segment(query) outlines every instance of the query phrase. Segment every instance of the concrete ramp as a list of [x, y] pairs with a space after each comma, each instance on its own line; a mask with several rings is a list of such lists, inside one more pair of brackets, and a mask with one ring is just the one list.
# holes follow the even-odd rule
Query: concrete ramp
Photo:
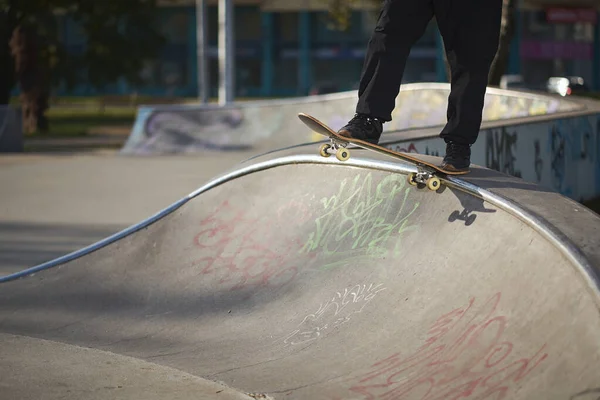
[[[341, 128], [355, 112], [357, 91], [341, 93], [288, 99], [243, 102], [221, 107], [214, 105], [143, 106], [139, 108], [135, 124], [128, 140], [122, 149], [120, 154], [154, 154], [195, 152], [201, 150], [230, 151], [252, 148], [270, 150], [309, 142], [322, 140], [322, 136], [311, 133], [296, 122], [298, 111], [314, 115], [335, 129]], [[447, 99], [450, 92], [450, 84], [428, 83], [403, 85], [397, 99], [392, 121], [385, 125], [385, 132], [445, 124], [447, 116]], [[557, 97], [489, 88], [487, 92], [483, 117], [484, 121], [493, 121], [575, 111], [581, 108], [580, 104]]]
[[[122, 367], [135, 359], [158, 375], [154, 388], [169, 380], [161, 377], [167, 370], [228, 386], [229, 391], [250, 398], [295, 399], [594, 399], [600, 396], [600, 324], [597, 268], [600, 263], [600, 217], [567, 198], [525, 182], [481, 168], [464, 179], [451, 179], [439, 193], [407, 185], [406, 174], [415, 169], [358, 149], [346, 164], [316, 156], [313, 146], [256, 158], [204, 187], [156, 217], [94, 248], [36, 269], [37, 273], [0, 284], [0, 346], [18, 354], [23, 348], [40, 348], [40, 356], [19, 360], [16, 366], [0, 356], [2, 380], [3, 399], [30, 398], [41, 392], [49, 399], [108, 398], [147, 399], [146, 391], [134, 391], [138, 368]], [[90, 378], [85, 385], [65, 384], [41, 374], [37, 362], [51, 352], [53, 371], [72, 361], [72, 345], [103, 352], [121, 375], [101, 378], [103, 359], [81, 365], [77, 372]], [[228, 399], [222, 389], [199, 393], [191, 381], [176, 399]]]

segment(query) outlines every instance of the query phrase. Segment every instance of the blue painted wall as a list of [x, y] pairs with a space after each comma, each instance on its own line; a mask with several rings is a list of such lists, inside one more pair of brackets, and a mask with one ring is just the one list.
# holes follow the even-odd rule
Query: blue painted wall
[[[261, 13], [256, 6], [237, 6], [236, 11], [236, 59], [237, 89], [243, 91], [236, 96], [250, 97], [293, 96], [308, 94], [315, 84], [335, 78], [339, 90], [349, 90], [356, 88], [371, 27], [363, 25], [368, 21], [357, 12], [352, 15], [352, 24], [348, 32], [331, 31], [327, 27], [326, 12], [311, 12], [287, 13], [284, 18], [278, 13]], [[87, 85], [81, 85], [68, 92], [63, 86], [55, 92], [59, 95], [131, 94], [134, 90], [141, 95], [197, 97], [196, 24], [194, 7], [170, 7], [161, 12], [162, 24], [170, 41], [147, 72], [150, 78], [147, 84], [136, 89], [123, 80], [116, 82], [100, 92]], [[434, 80], [447, 82], [443, 54], [443, 44], [436, 27], [432, 26], [412, 51], [405, 81]], [[218, 84], [217, 70], [217, 6], [209, 6], [209, 33], [211, 53], [209, 68], [212, 96], [216, 96]], [[86, 44], [74, 21], [62, 18], [64, 40], [71, 52], [80, 52]], [[522, 70], [519, 52], [522, 24], [521, 13], [517, 13], [517, 30], [511, 49], [508, 73], [517, 74]], [[596, 27], [594, 70], [600, 71], [600, 29]], [[593, 86], [600, 90], [600, 75]], [[174, 76], [174, 83], [166, 84]]]

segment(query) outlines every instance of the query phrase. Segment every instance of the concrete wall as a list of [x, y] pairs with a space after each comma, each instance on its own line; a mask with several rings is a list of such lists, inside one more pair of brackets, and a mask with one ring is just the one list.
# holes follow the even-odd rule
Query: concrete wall
[[[600, 107], [598, 102], [488, 88], [483, 116], [484, 124], [480, 138], [473, 148], [473, 163], [537, 183], [579, 201], [600, 196]], [[354, 112], [356, 92], [279, 101], [250, 102], [221, 108], [213, 106], [142, 107], [130, 138], [122, 150], [122, 154], [141, 154], [189, 152], [208, 149], [225, 150], [254, 147], [269, 150], [325, 139], [320, 135], [311, 132], [296, 118], [297, 112], [306, 112], [315, 116], [335, 129], [340, 128]], [[444, 156], [445, 144], [436, 136], [446, 121], [447, 99], [450, 87], [446, 84], [405, 84], [397, 99], [392, 122], [385, 125], [384, 143], [391, 149]], [[431, 132], [406, 132], [406, 129], [432, 127]]]
[[0, 106], [0, 153], [7, 152], [23, 152], [23, 138], [21, 113], [20, 109], [4, 106]]
[[[346, 92], [332, 95], [304, 97], [290, 100], [260, 101], [240, 103], [225, 107], [196, 105], [186, 106], [148, 106], [140, 107], [131, 135], [121, 152], [125, 154], [150, 154], [192, 152], [202, 150], [229, 150], [250, 147], [257, 147], [271, 150], [312, 141], [321, 141], [323, 137], [308, 130], [297, 118], [299, 111], [313, 115], [335, 129], [341, 128], [354, 113], [357, 99], [357, 92]], [[392, 121], [384, 126], [387, 133], [405, 129], [440, 125], [446, 122], [447, 99], [450, 92], [449, 84], [419, 84], [405, 84], [397, 98]], [[485, 99], [484, 121], [495, 121], [513, 118], [557, 113], [577, 110], [581, 105], [553, 97], [494, 89], [489, 89]]]
[[[539, 184], [547, 188], [579, 201], [600, 196], [600, 112], [592, 115], [562, 118], [543, 122], [508, 125], [482, 129], [479, 139], [472, 148], [472, 162], [476, 164]], [[445, 151], [445, 143], [436, 137], [424, 139], [401, 141], [385, 145], [394, 150], [442, 156]]]

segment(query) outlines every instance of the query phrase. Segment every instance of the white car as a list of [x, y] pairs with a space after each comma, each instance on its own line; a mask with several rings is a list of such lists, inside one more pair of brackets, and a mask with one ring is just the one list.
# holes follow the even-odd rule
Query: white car
[[563, 97], [571, 95], [577, 92], [587, 91], [588, 90], [584, 80], [582, 77], [574, 76], [568, 77], [553, 77], [549, 78], [546, 84], [546, 88], [548, 92], [552, 93], [556, 93]]

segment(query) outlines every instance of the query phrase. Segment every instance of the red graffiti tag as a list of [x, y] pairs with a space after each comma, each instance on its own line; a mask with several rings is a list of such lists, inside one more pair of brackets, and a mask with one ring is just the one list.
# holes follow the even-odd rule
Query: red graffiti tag
[[358, 378], [357, 383], [348, 389], [355, 397], [359, 394], [361, 399], [409, 399], [435, 400], [448, 399], [492, 399], [497, 400], [506, 398], [512, 386], [516, 385], [542, 363], [549, 356], [543, 352], [545, 344], [529, 358], [519, 358], [513, 353], [514, 347], [511, 342], [501, 340], [507, 324], [507, 317], [495, 315], [501, 297], [498, 293], [476, 308], [475, 300], [471, 299], [466, 307], [458, 308], [438, 318], [429, 331], [427, 341], [414, 354], [402, 357], [401, 353], [397, 353], [372, 365], [371, 370]]
[[200, 222], [200, 231], [194, 238], [194, 245], [206, 255], [196, 260], [193, 265], [200, 270], [201, 274], [215, 276], [219, 284], [226, 285], [232, 290], [237, 290], [250, 286], [282, 286], [292, 281], [298, 273], [298, 266], [293, 263], [295, 257], [289, 257], [290, 253], [298, 252], [301, 245], [297, 240], [286, 238], [281, 222], [296, 224], [306, 221], [307, 210], [292, 202], [270, 214], [259, 217], [249, 217], [245, 211], [235, 209], [226, 201], [213, 213]]
[[414, 143], [410, 143], [407, 149], [403, 147], [394, 149], [398, 152], [411, 153], [418, 153], [416, 146], [415, 147]]

